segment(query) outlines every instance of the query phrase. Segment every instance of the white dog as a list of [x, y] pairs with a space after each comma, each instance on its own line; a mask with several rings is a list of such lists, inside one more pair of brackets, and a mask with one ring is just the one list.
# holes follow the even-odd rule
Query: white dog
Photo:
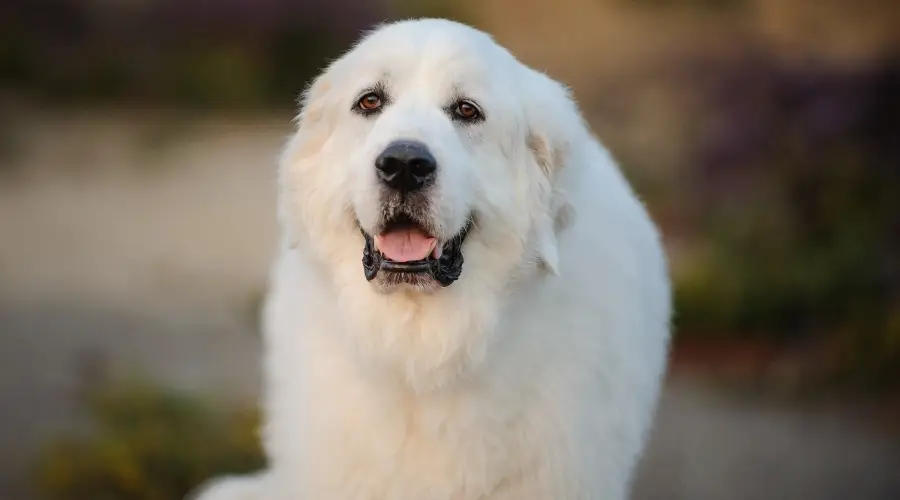
[[666, 362], [670, 314], [670, 289], [663, 250], [655, 227], [606, 150], [594, 139], [565, 87], [525, 66], [481, 31], [446, 20], [412, 20], [387, 25], [373, 31], [319, 76], [306, 91], [294, 133], [280, 164], [280, 221], [284, 233], [265, 310], [266, 373], [264, 441], [270, 468], [256, 475], [215, 480], [201, 491], [202, 500], [620, 500], [627, 497], [633, 472], [651, 423]]

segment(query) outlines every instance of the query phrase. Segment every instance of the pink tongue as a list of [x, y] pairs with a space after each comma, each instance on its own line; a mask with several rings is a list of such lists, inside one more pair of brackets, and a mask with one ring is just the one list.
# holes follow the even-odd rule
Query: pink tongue
[[375, 242], [378, 249], [384, 256], [393, 261], [398, 262], [406, 262], [422, 260], [428, 257], [434, 248], [435, 243], [435, 239], [428, 236], [417, 229], [413, 228], [407, 229], [393, 230], [377, 236]]

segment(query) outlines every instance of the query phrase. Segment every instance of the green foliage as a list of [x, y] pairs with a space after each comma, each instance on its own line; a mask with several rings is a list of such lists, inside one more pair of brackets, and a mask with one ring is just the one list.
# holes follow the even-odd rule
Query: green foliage
[[888, 60], [855, 74], [834, 70], [786, 70], [766, 60], [742, 65], [748, 69], [729, 76], [721, 86], [723, 100], [707, 104], [718, 116], [701, 140], [700, 153], [691, 159], [692, 200], [697, 228], [704, 243], [701, 256], [678, 277], [676, 300], [679, 328], [689, 335], [733, 335], [781, 340], [824, 339], [839, 344], [845, 375], [862, 379], [866, 384], [900, 382], [900, 249], [900, 157], [894, 141], [898, 128], [896, 101], [891, 96], [900, 75], [900, 63]]
[[378, 4], [364, 5], [351, 15], [321, 9], [315, 2], [280, 0], [258, 5], [234, 0], [217, 3], [214, 10], [199, 0], [166, 0], [155, 2], [106, 3], [100, 6], [74, 0], [13, 0], [0, 6], [0, 77], [8, 89], [51, 103], [127, 103], [189, 107], [225, 107], [290, 106], [308, 79], [352, 40], [361, 28], [382, 17]]
[[125, 390], [101, 394], [91, 400], [91, 409], [96, 422], [95, 432], [90, 437], [81, 439], [68, 437], [54, 443], [40, 461], [37, 472], [38, 488], [47, 498], [64, 500], [179, 500], [204, 481], [218, 474], [249, 472], [262, 467], [263, 460], [257, 437], [258, 417], [254, 411], [242, 410], [223, 415], [204, 403], [185, 395], [144, 387], [136, 387]]
[[789, 177], [790, 166], [784, 165], [758, 204], [751, 203], [738, 210], [724, 209], [708, 216], [709, 249], [701, 265], [679, 277], [676, 296], [679, 325], [693, 333], [762, 336], [779, 339], [837, 336], [843, 346], [848, 367], [855, 367], [873, 380], [898, 376], [900, 361], [898, 330], [900, 305], [896, 283], [891, 283], [888, 265], [892, 221], [900, 207], [882, 207], [889, 183], [879, 187], [873, 184], [889, 181], [872, 175], [871, 170], [844, 162], [836, 152], [816, 166], [815, 189], [798, 196], [806, 180]]

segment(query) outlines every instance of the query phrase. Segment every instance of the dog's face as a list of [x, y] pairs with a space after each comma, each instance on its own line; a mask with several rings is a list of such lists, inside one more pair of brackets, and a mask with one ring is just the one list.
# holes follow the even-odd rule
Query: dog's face
[[563, 87], [526, 67], [480, 31], [447, 21], [433, 20], [395, 23], [374, 31], [330, 67], [307, 89], [297, 131], [285, 154], [282, 172], [283, 196], [291, 201], [282, 214], [296, 239], [313, 248], [317, 256], [332, 267], [341, 285], [364, 284], [379, 293], [407, 292], [426, 295], [475, 282], [495, 289], [538, 262], [552, 269], [556, 264], [553, 218], [552, 181], [566, 145], [548, 130], [561, 121], [579, 119]]

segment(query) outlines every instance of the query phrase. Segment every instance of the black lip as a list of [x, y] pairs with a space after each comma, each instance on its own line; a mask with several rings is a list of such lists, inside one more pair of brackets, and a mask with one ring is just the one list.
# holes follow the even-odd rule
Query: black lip
[[396, 262], [382, 258], [380, 269], [385, 271], [394, 272], [421, 273], [430, 272], [433, 264], [433, 259], [428, 259], [416, 261], [400, 262]]
[[471, 217], [460, 232], [443, 245], [441, 258], [437, 259], [428, 258], [423, 260], [407, 262], [395, 262], [385, 258], [375, 247], [373, 237], [361, 229], [365, 242], [362, 261], [366, 279], [371, 282], [381, 271], [394, 273], [425, 274], [429, 275], [445, 287], [453, 283], [460, 277], [464, 260], [461, 248], [472, 225]]

